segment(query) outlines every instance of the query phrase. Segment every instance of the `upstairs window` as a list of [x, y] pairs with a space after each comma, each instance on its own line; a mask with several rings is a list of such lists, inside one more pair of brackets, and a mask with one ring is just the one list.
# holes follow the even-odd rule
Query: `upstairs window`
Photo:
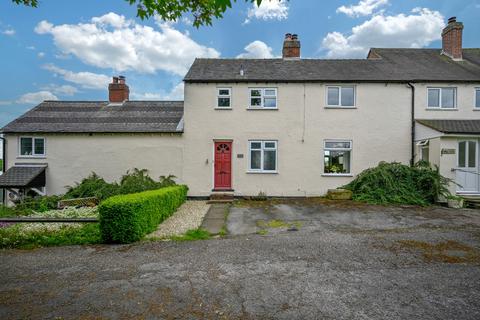
[[231, 108], [231, 88], [217, 88], [217, 108]]
[[355, 86], [327, 86], [327, 107], [355, 107]]
[[277, 88], [250, 88], [250, 104], [249, 108], [256, 109], [277, 109]]
[[475, 108], [476, 108], [480, 109], [480, 88], [476, 88], [475, 91]]
[[329, 175], [342, 174], [351, 174], [351, 159], [352, 141], [329, 140], [324, 141], [324, 173]]
[[249, 151], [250, 155], [249, 164], [249, 171], [252, 172], [275, 173], [277, 170], [277, 141], [249, 141]]
[[428, 88], [428, 108], [452, 109], [456, 109], [456, 88]]
[[43, 138], [25, 137], [20, 137], [20, 151], [19, 149], [20, 156], [44, 156], [45, 154], [45, 139]]

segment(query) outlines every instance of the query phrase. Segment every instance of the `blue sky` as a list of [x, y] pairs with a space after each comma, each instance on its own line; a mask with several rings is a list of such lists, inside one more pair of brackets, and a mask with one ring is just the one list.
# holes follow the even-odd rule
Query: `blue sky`
[[447, 18], [454, 15], [465, 24], [464, 47], [480, 47], [478, 36], [480, 29], [480, 0], [441, 1], [437, 0], [366, 0], [346, 1], [292, 0], [288, 2], [267, 1], [259, 8], [240, 1], [220, 20], [214, 21], [213, 26], [194, 28], [188, 16], [174, 23], [166, 24], [154, 18], [144, 21], [136, 18], [136, 8], [123, 0], [87, 0], [77, 1], [43, 0], [36, 9], [13, 5], [9, 0], [0, 2], [0, 56], [2, 75], [0, 79], [0, 127], [45, 99], [72, 100], [107, 100], [107, 83], [112, 75], [124, 74], [131, 89], [131, 99], [145, 100], [182, 99], [182, 77], [195, 57], [246, 57], [267, 58], [280, 56], [285, 32], [298, 33], [302, 44], [302, 58], [363, 58], [369, 47], [440, 47], [440, 33]]

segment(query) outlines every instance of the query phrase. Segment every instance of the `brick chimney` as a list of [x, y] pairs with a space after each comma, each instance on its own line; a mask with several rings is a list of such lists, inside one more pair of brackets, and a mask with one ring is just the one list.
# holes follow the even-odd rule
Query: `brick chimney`
[[446, 55], [454, 60], [462, 60], [462, 33], [464, 28], [463, 23], [456, 21], [456, 17], [452, 17], [448, 19], [448, 25], [443, 29], [442, 34], [442, 54]]
[[300, 57], [300, 41], [298, 40], [298, 36], [297, 34], [293, 34], [287, 33], [285, 36], [285, 41], [284, 39], [282, 54], [284, 59], [299, 59]]
[[129, 88], [127, 84], [126, 86], [125, 77], [123, 76], [117, 76], [119, 77], [114, 76], [112, 80], [112, 83], [110, 83], [108, 88], [109, 90], [109, 101], [112, 103], [122, 103], [129, 100]]

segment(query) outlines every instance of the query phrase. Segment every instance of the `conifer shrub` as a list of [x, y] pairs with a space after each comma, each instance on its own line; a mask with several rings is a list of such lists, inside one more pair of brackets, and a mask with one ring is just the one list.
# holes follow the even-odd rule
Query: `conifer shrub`
[[153, 232], [161, 222], [173, 214], [180, 205], [185, 202], [188, 189], [185, 185], [177, 185], [155, 190], [151, 190], [138, 193], [114, 196], [107, 199], [99, 205], [100, 230], [102, 235], [103, 241], [110, 243], [129, 243], [137, 241], [141, 239], [147, 234]]
[[367, 169], [362, 172], [352, 181], [348, 184], [341, 187], [353, 191], [353, 200], [365, 202], [373, 204], [407, 204], [424, 206], [435, 203], [440, 196], [448, 197], [450, 193], [447, 188], [449, 183], [455, 183], [451, 180], [440, 175], [439, 170], [437, 166], [432, 166], [427, 162], [420, 162], [413, 166], [409, 166], [395, 162], [392, 163], [380, 162], [377, 167]]

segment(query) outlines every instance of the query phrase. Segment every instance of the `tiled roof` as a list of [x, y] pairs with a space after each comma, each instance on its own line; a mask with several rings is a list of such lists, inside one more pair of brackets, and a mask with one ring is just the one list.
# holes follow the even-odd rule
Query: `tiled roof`
[[46, 101], [5, 126], [1, 131], [5, 133], [53, 133], [57, 132], [72, 133], [111, 133], [134, 132], [140, 133], [169, 132], [183, 132], [182, 120], [183, 114], [183, 101], [128, 101], [120, 105], [111, 105], [107, 102], [101, 101], [94, 102], [68, 101]]
[[35, 179], [45, 172], [46, 166], [13, 166], [7, 170], [4, 174], [0, 175], [0, 187], [25, 187], [30, 186]]
[[[464, 49], [464, 61], [454, 61], [442, 54], [440, 49], [371, 49], [374, 56], [378, 56], [378, 59], [352, 59], [344, 60], [322, 59], [196, 59], [186, 76], [184, 80], [188, 82], [297, 82], [310, 81], [326, 82], [345, 81], [372, 82], [395, 81], [399, 82], [412, 81], [480, 81], [480, 49]], [[243, 76], [239, 71], [243, 69]]]
[[480, 134], [480, 120], [430, 120], [423, 119], [419, 120], [416, 120], [418, 123], [443, 133], [452, 134]]

